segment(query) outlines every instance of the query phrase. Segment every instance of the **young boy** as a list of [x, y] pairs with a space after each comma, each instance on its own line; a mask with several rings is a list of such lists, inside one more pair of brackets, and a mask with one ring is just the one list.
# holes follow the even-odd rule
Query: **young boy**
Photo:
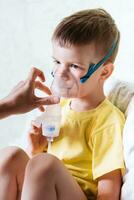
[[[55, 63], [53, 74], [58, 76], [65, 81], [69, 81], [70, 73], [77, 83], [77, 94], [73, 95], [69, 98], [61, 102], [62, 108], [62, 119], [60, 135], [53, 141], [50, 154], [44, 153], [44, 151], [47, 147], [47, 140], [42, 134], [41, 129], [33, 126], [29, 136], [29, 150], [34, 157], [30, 161], [28, 157], [22, 150], [15, 148], [3, 150], [3, 155], [1, 155], [0, 170], [0, 200], [13, 200], [17, 199], [28, 200], [92, 200], [119, 200], [120, 196], [121, 182], [121, 170], [124, 169], [122, 146], [122, 132], [124, 121], [124, 117], [120, 111], [106, 99], [103, 89], [105, 80], [111, 75], [114, 68], [113, 64], [118, 50], [120, 34], [111, 16], [105, 10], [99, 9], [92, 9], [78, 12], [66, 18], [57, 26], [52, 38], [54, 63]], [[71, 95], [73, 87], [68, 89]]]

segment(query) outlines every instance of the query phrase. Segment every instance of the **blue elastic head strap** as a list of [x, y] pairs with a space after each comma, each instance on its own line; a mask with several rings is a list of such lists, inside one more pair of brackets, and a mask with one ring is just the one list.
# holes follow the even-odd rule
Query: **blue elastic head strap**
[[108, 53], [104, 56], [105, 57], [96, 64], [93, 64], [89, 65], [89, 68], [87, 74], [80, 78], [80, 83], [84, 83], [98, 68], [108, 60], [113, 53], [116, 48], [118, 43], [118, 38], [117, 41], [113, 43], [112, 47], [111, 48]]

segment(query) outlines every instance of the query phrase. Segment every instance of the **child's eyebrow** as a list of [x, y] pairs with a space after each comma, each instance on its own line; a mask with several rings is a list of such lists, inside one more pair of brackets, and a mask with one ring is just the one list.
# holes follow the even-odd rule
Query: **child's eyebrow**
[[58, 60], [56, 58], [52, 56], [53, 59]]
[[[69, 63], [75, 64], [79, 66], [87, 66], [84, 64], [79, 62], [73, 61], [75, 62], [71, 62]], [[52, 56], [52, 58], [55, 60], [59, 60], [57, 59], [56, 58]]]

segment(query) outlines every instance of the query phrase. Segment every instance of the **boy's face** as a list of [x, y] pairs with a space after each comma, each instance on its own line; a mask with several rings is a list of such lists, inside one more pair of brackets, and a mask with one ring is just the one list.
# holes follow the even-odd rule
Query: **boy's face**
[[59, 81], [54, 82], [59, 86], [57, 87], [62, 87], [62, 89], [61, 96], [70, 98], [71, 97], [76, 98], [80, 98], [92, 95], [95, 91], [98, 86], [100, 78], [101, 68], [99, 69], [94, 73], [92, 75], [85, 83], [80, 83], [80, 78], [84, 76], [87, 72], [90, 64], [92, 63], [96, 63], [103, 57], [97, 57], [97, 52], [94, 44], [82, 45], [76, 46], [62, 47], [57, 43], [59, 42], [54, 41], [53, 44], [53, 51], [54, 67], [53, 71], [54, 75], [54, 79], [58, 78]]

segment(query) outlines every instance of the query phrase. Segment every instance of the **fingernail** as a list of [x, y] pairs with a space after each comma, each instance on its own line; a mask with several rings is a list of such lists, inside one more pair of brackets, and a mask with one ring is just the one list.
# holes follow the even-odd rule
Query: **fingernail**
[[54, 96], [53, 100], [54, 98], [54, 103], [59, 103], [60, 102], [60, 98], [56, 96]]

